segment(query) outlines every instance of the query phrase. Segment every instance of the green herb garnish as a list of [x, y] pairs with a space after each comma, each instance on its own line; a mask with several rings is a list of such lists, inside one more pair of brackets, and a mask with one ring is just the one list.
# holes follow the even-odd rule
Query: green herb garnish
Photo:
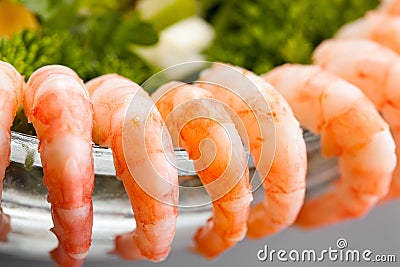
[[295, 0], [232, 0], [228, 1], [220, 0], [204, 0], [203, 4], [206, 10], [204, 15], [216, 29], [216, 37], [214, 43], [207, 52], [209, 60], [227, 62], [247, 68], [259, 73], [265, 72], [273, 67], [287, 62], [296, 63], [310, 63], [312, 50], [323, 40], [331, 37], [341, 25], [364, 15], [367, 10], [374, 8], [379, 4], [380, 0]]
[[19, 0], [37, 15], [40, 22], [40, 30], [31, 30], [19, 33], [8, 39], [1, 39], [0, 44], [0, 59], [13, 64], [27, 79], [34, 70], [42, 66], [52, 64], [62, 64], [74, 69], [80, 76], [85, 81], [100, 75], [108, 73], [118, 73], [127, 77], [138, 83], [142, 82], [153, 74], [156, 70], [127, 48], [133, 45], [152, 45], [158, 42], [158, 33], [151, 24], [143, 21], [134, 7], [133, 1], [124, 1], [110, 0], [101, 2], [92, 0]]

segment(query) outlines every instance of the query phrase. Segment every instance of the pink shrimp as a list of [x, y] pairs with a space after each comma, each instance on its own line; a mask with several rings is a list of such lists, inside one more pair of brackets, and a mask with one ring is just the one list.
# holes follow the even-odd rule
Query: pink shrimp
[[[152, 96], [166, 123], [171, 133], [176, 146], [180, 144], [194, 161], [194, 166], [203, 184], [211, 197], [213, 208], [213, 215], [203, 227], [199, 228], [194, 237], [196, 251], [208, 258], [213, 258], [234, 245], [245, 237], [247, 229], [247, 220], [249, 213], [252, 196], [250, 189], [248, 167], [246, 161], [246, 155], [242, 143], [232, 120], [222, 104], [215, 100], [211, 100], [211, 94], [207, 91], [198, 87], [178, 82], [170, 82], [160, 87]], [[212, 142], [203, 142], [205, 139]]]
[[386, 14], [381, 12], [371, 11], [362, 18], [344, 25], [340, 30], [336, 33], [335, 38], [347, 38], [345, 39], [353, 38], [370, 39], [386, 46], [392, 49], [398, 53], [400, 53], [400, 16], [390, 16]]
[[274, 234], [293, 224], [303, 203], [305, 192], [305, 178], [307, 166], [305, 144], [299, 124], [295, 118], [290, 107], [282, 96], [269, 84], [253, 73], [244, 69], [223, 64], [215, 63], [211, 68], [202, 72], [199, 79], [199, 86], [210, 91], [215, 98], [227, 104], [241, 120], [249, 138], [241, 131], [241, 136], [244, 143], [249, 146], [264, 187], [265, 195], [264, 201], [256, 205], [251, 209], [248, 222], [248, 237], [256, 238]]
[[95, 123], [93, 131], [93, 137], [95, 142], [103, 146], [111, 147], [117, 176], [123, 183], [130, 200], [136, 222], [136, 230], [117, 236], [115, 240], [115, 253], [123, 258], [133, 260], [146, 258], [152, 261], [162, 261], [168, 256], [174, 236], [176, 227], [178, 196], [179, 198], [178, 176], [171, 138], [165, 127], [161, 116], [148, 95], [140, 86], [129, 80], [115, 74], [102, 75], [86, 83], [94, 108], [94, 117]]
[[[23, 77], [17, 72], [13, 66], [0, 60], [0, 104], [1, 108], [0, 113], [0, 203], [1, 205], [3, 182], [6, 168], [9, 164], [10, 152], [10, 146], [11, 136], [10, 129], [17, 110], [21, 104], [21, 95], [24, 84]], [[0, 241], [7, 241], [7, 235], [11, 229], [10, 224], [10, 217], [2, 211], [1, 206], [0, 207]]]
[[[397, 145], [396, 150], [397, 157], [400, 158], [400, 74], [400, 56], [389, 48], [369, 40], [337, 39], [333, 39], [322, 42], [314, 52], [313, 57], [316, 64], [352, 83], [359, 87], [374, 104], [381, 113], [390, 126], [392, 134]], [[394, 171], [392, 181], [389, 192], [386, 199], [390, 199], [400, 197], [400, 162]]]
[[390, 15], [400, 15], [400, 1], [398, 0], [382, 0], [381, 4], [378, 6], [377, 10], [386, 13]]
[[91, 136], [93, 121], [92, 106], [83, 83], [74, 71], [66, 67], [54, 65], [40, 68], [32, 74], [23, 93], [24, 111], [29, 120], [35, 127], [40, 143], [39, 147], [44, 175], [43, 181], [48, 190], [48, 200], [51, 204], [51, 212], [54, 224], [53, 232], [59, 240], [59, 247], [50, 253], [53, 258], [60, 266], [80, 266], [88, 252], [91, 242], [93, 216], [92, 203], [92, 195], [94, 184], [94, 172], [92, 152], [92, 140]]
[[341, 177], [330, 191], [316, 198], [306, 201], [297, 219], [297, 224], [304, 227], [314, 227], [334, 223], [346, 219], [360, 217], [367, 213], [387, 192], [390, 184], [392, 173], [396, 163], [395, 146], [387, 124], [381, 117], [373, 105], [357, 87], [315, 66], [293, 65], [287, 64], [274, 69], [262, 77], [275, 86], [288, 101], [301, 124], [314, 133], [321, 135], [321, 144], [323, 153], [327, 156], [338, 155]]

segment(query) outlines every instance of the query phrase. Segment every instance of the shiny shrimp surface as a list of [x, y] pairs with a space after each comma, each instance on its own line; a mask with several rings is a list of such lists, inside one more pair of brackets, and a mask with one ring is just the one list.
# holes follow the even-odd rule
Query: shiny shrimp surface
[[[10, 145], [11, 137], [10, 128], [13, 122], [17, 110], [21, 104], [21, 95], [24, 84], [23, 77], [17, 72], [13, 66], [5, 62], [0, 61], [0, 138], [0, 203], [1, 203], [3, 183], [6, 168], [9, 164], [10, 154]], [[10, 230], [10, 219], [8, 215], [4, 214], [0, 206], [0, 241], [4, 241], [7, 239], [7, 235]]]
[[287, 64], [272, 70], [263, 77], [280, 91], [290, 104], [296, 116], [302, 125], [314, 133], [320, 135], [322, 151], [325, 156], [338, 155], [340, 177], [331, 190], [320, 196], [306, 201], [297, 220], [297, 224], [304, 227], [320, 226], [337, 222], [346, 219], [359, 217], [366, 214], [387, 192], [390, 184], [392, 173], [396, 163], [395, 145], [387, 124], [381, 117], [372, 103], [357, 87], [316, 66], [293, 65]]
[[248, 224], [248, 237], [257, 238], [276, 233], [293, 224], [303, 203], [305, 192], [305, 178], [307, 166], [305, 144], [299, 123], [295, 118], [290, 107], [283, 97], [269, 84], [250, 71], [237, 67], [233, 67], [225, 64], [215, 63], [208, 69], [202, 72], [199, 79], [199, 86], [210, 91], [215, 98], [229, 106], [238, 117], [243, 126], [236, 120], [237, 129], [245, 128], [239, 132], [243, 141], [249, 148], [252, 155], [264, 189], [265, 196], [263, 201], [257, 204], [251, 209]]
[[[322, 42], [313, 53], [314, 63], [354, 84], [362, 90], [365, 94], [375, 105], [389, 125], [396, 144], [396, 156], [400, 158], [400, 62], [400, 56], [389, 48], [369, 40], [337, 39], [333, 39]], [[394, 172], [390, 189], [387, 198], [388, 199], [400, 197], [400, 164], [398, 164]]]
[[385, 13], [375, 11], [367, 13], [364, 17], [350, 23], [346, 24], [336, 33], [335, 38], [340, 38], [353, 39], [357, 38], [368, 39], [375, 41], [392, 49], [398, 53], [400, 53], [400, 16], [391, 16]]
[[168, 132], [164, 128], [164, 124], [161, 116], [148, 95], [140, 86], [129, 80], [115, 74], [110, 74], [101, 76], [90, 81], [86, 84], [94, 107], [94, 117], [95, 123], [93, 131], [94, 141], [100, 145], [109, 147], [113, 150], [114, 163], [117, 177], [122, 181], [130, 200], [136, 222], [136, 229], [132, 232], [121, 234], [115, 238], [115, 253], [126, 259], [134, 260], [139, 259], [148, 259], [152, 261], [162, 261], [168, 256], [175, 233], [178, 212], [177, 208], [179, 192], [178, 183], [178, 176], [171, 138]]
[[209, 258], [215, 257], [244, 238], [247, 230], [247, 223], [252, 197], [249, 181], [249, 173], [244, 149], [240, 138], [233, 122], [223, 104], [211, 98], [211, 94], [207, 91], [198, 87], [177, 82], [170, 82], [160, 87], [152, 96], [163, 116], [177, 146], [184, 148], [189, 154], [190, 158], [194, 160], [194, 166], [212, 201], [213, 215], [204, 226], [198, 229], [194, 237], [196, 251]]
[[92, 195], [94, 184], [94, 171], [92, 153], [92, 140], [91, 136], [93, 122], [92, 118], [93, 114], [88, 95], [82, 82], [73, 70], [63, 66], [47, 66], [39, 69], [32, 74], [24, 91], [24, 111], [29, 120], [34, 125], [40, 143], [39, 147], [44, 175], [43, 181], [48, 190], [48, 200], [51, 204], [51, 213], [53, 218], [54, 226], [52, 230], [59, 240], [59, 247], [51, 252], [53, 258], [60, 266], [80, 266], [89, 249], [91, 241], [93, 214], [92, 205]]

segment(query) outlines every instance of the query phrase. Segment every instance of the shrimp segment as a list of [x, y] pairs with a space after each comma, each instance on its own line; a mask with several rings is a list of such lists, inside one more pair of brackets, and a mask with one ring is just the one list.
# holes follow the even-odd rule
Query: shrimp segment
[[[0, 138], [0, 203], [1, 205], [3, 182], [6, 168], [9, 164], [11, 134], [10, 129], [17, 110], [21, 104], [21, 95], [24, 84], [23, 77], [17, 72], [13, 66], [5, 62], [0, 61]], [[10, 224], [10, 217], [2, 211], [1, 206], [0, 207], [0, 241], [7, 241], [7, 235], [11, 229]]]
[[92, 107], [83, 83], [71, 69], [63, 66], [47, 66], [39, 69], [32, 74], [24, 91], [24, 111], [29, 120], [35, 127], [40, 143], [39, 147], [44, 175], [43, 181], [48, 190], [48, 200], [51, 204], [51, 210], [54, 226], [52, 230], [59, 240], [59, 247], [50, 253], [60, 266], [80, 266], [89, 249], [91, 242], [93, 216], [92, 203], [92, 195], [94, 184], [94, 173], [91, 136], [93, 121]]
[[307, 166], [305, 141], [302, 136], [302, 131], [289, 106], [283, 98], [273, 87], [251, 72], [237, 67], [216, 63], [209, 69], [200, 74], [199, 86], [210, 91], [215, 98], [227, 104], [243, 122], [246, 133], [240, 132], [243, 142], [248, 146], [253, 157], [264, 188], [265, 196], [264, 201], [256, 205], [251, 209], [248, 221], [248, 237], [257, 238], [273, 234], [286, 228], [294, 222], [303, 203], [305, 192], [305, 178]]
[[[162, 118], [147, 94], [141, 87], [129, 80], [115, 74], [107, 74], [94, 79], [88, 82], [87, 86], [94, 108], [94, 117], [95, 123], [93, 131], [94, 142], [112, 148], [117, 178], [121, 179], [130, 200], [136, 222], [136, 230], [117, 236], [115, 240], [115, 253], [123, 258], [133, 260], [146, 258], [153, 261], [162, 261], [168, 256], [176, 227], [178, 196], [179, 198], [178, 177], [171, 138], [167, 131], [163, 130], [163, 123]], [[130, 105], [135, 108], [130, 110]]]
[[371, 11], [367, 13], [364, 17], [357, 20], [349, 23], [345, 25], [336, 33], [335, 38], [354, 38], [369, 39], [379, 43], [388, 47], [392, 49], [398, 53], [400, 53], [400, 16], [390, 16], [384, 13]]
[[[396, 144], [396, 156], [400, 158], [400, 99], [400, 56], [390, 49], [372, 41], [368, 40], [353, 40], [334, 39], [325, 41], [318, 46], [313, 55], [315, 63], [325, 69], [333, 73], [354, 84], [362, 90], [365, 94], [375, 105], [389, 125]], [[400, 197], [400, 164], [398, 164], [394, 172], [389, 192], [386, 199], [390, 199]]]
[[213, 215], [204, 226], [198, 229], [194, 237], [197, 252], [209, 258], [213, 258], [234, 245], [245, 237], [247, 229], [247, 222], [252, 196], [250, 189], [248, 168], [244, 149], [234, 124], [221, 103], [211, 99], [211, 94], [207, 91], [198, 87], [177, 82], [170, 82], [160, 87], [152, 96], [171, 133], [176, 146], [181, 145], [189, 154], [190, 158], [194, 160], [194, 166], [200, 178], [211, 198], [213, 207]]
[[337, 222], [346, 219], [359, 217], [367, 213], [387, 192], [391, 180], [391, 176], [396, 163], [395, 146], [387, 124], [381, 117], [373, 105], [358, 88], [331, 74], [322, 70], [316, 66], [292, 65], [286, 64], [271, 71], [262, 77], [276, 87], [288, 101], [301, 124], [314, 133], [321, 135], [321, 145], [323, 154], [327, 156], [337, 155], [339, 162], [340, 179], [336, 182], [333, 189], [325, 194], [313, 199], [306, 201], [297, 219], [297, 224], [304, 227], [320, 226]]

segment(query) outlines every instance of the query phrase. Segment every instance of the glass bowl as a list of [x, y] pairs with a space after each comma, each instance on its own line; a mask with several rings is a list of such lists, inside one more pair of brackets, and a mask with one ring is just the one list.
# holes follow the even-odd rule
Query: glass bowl
[[[48, 252], [57, 246], [57, 239], [49, 230], [52, 226], [52, 221], [50, 213], [50, 205], [46, 199], [47, 190], [42, 183], [43, 174], [38, 149], [38, 141], [35, 137], [12, 132], [11, 155], [10, 165], [7, 169], [4, 184], [2, 204], [4, 212], [10, 215], [12, 230], [9, 234], [7, 243], [0, 243], [0, 252], [30, 259], [49, 259]], [[114, 239], [116, 235], [133, 230], [135, 226], [133, 215], [128, 199], [121, 182], [116, 179], [111, 149], [94, 146], [93, 152], [95, 171], [95, 186], [93, 198], [94, 211], [93, 240], [87, 260], [93, 259], [98, 260], [113, 257], [107, 253], [113, 249]], [[180, 191], [180, 204], [177, 230], [173, 245], [174, 249], [186, 249], [192, 245], [192, 237], [195, 231], [199, 226], [204, 224], [211, 214], [211, 205], [205, 205], [192, 208], [186, 208], [194, 202], [207, 200], [208, 196], [204, 189], [189, 193], [185, 191]], [[307, 196], [322, 192], [332, 180], [337, 177], [337, 160], [333, 159], [325, 159], [320, 154], [319, 138], [305, 131], [304, 136], [306, 141], [309, 165], [307, 179]], [[184, 150], [175, 150], [179, 171], [179, 184], [188, 187], [195, 187], [201, 184], [193, 168], [193, 164]], [[254, 204], [263, 198], [262, 188], [254, 192]], [[250, 157], [249, 166], [251, 173], [255, 174], [253, 162]]]

